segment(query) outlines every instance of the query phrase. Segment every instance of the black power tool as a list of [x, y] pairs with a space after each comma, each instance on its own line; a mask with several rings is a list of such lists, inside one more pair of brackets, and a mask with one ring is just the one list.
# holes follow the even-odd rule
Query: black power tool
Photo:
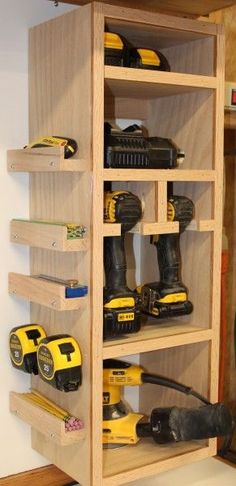
[[179, 233], [175, 234], [164, 234], [159, 236], [158, 240], [152, 239], [152, 243], [156, 245], [160, 275], [160, 281], [148, 283], [141, 287], [142, 311], [157, 318], [167, 318], [191, 313], [193, 309], [193, 305], [188, 299], [188, 292], [186, 287], [183, 283], [181, 277], [180, 235], [184, 232], [186, 228], [193, 218], [194, 207], [193, 203], [189, 198], [182, 196], [171, 196], [168, 200], [168, 221], [179, 221]]
[[104, 262], [106, 283], [104, 291], [104, 325], [103, 327], [104, 339], [122, 334], [137, 332], [140, 330], [141, 320], [141, 313], [138, 304], [139, 300], [137, 294], [128, 288], [126, 278], [126, 274], [125, 237], [125, 233], [131, 229], [139, 220], [142, 214], [142, 207], [140, 199], [130, 192], [126, 191], [105, 192], [104, 209], [104, 221], [107, 223], [121, 223], [122, 236], [106, 237], [104, 240]]
[[[225, 436], [231, 433], [234, 425], [230, 410], [222, 403], [212, 404], [203, 396], [190, 387], [159, 375], [146, 373], [142, 367], [118, 360], [108, 359], [103, 362], [103, 441], [104, 447], [119, 447], [123, 445], [136, 443], [143, 437], [152, 437], [156, 443], [161, 444], [172, 442], [205, 439], [218, 436]], [[152, 409], [150, 419], [139, 413], [133, 413], [122, 399], [122, 391], [125, 386], [138, 386], [149, 383], [174, 389], [187, 395], [191, 395], [203, 402], [203, 406], [196, 408], [163, 407]]]
[[172, 140], [166, 138], [156, 137], [148, 137], [143, 134], [142, 128], [135, 124], [130, 126], [123, 130], [113, 127], [107, 121], [104, 125], [104, 166], [107, 168], [122, 168], [126, 169], [130, 168], [137, 169], [170, 169], [175, 168], [184, 160], [184, 153], [175, 144]]

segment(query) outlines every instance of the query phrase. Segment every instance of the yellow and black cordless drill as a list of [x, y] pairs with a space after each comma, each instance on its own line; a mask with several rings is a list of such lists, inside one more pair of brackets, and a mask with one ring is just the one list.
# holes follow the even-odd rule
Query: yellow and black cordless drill
[[152, 238], [151, 242], [156, 245], [160, 277], [160, 282], [155, 282], [147, 283], [140, 288], [142, 304], [142, 311], [156, 318], [167, 318], [191, 313], [193, 309], [193, 305], [188, 299], [188, 292], [186, 286], [182, 283], [181, 271], [180, 236], [184, 231], [193, 218], [194, 208], [193, 202], [187, 197], [178, 195], [169, 197], [167, 206], [168, 210], [168, 221], [179, 221], [179, 233], [167, 234], [160, 235], [158, 239]]
[[[152, 437], [156, 443], [161, 444], [172, 442], [191, 440], [197, 440], [220, 436], [224, 436], [228, 435], [232, 432], [233, 422], [231, 415], [227, 407], [221, 403], [212, 404], [204, 397], [189, 387], [162, 376], [146, 373], [142, 367], [118, 360], [108, 359], [103, 362], [103, 447], [120, 447], [124, 445], [137, 443], [142, 437]], [[134, 413], [122, 400], [121, 396], [124, 386], [135, 386], [144, 384], [149, 383], [174, 389], [185, 394], [193, 396], [201, 401], [204, 405], [196, 408], [162, 407], [153, 409], [149, 417], [139, 413]]]
[[127, 191], [113, 191], [105, 193], [104, 206], [104, 221], [107, 223], [121, 223], [121, 236], [107, 237], [104, 240], [104, 259], [105, 277], [106, 281], [104, 291], [104, 322], [103, 331], [104, 339], [122, 334], [137, 332], [140, 330], [141, 320], [141, 314], [138, 303], [140, 299], [135, 292], [128, 288], [126, 278], [125, 234], [128, 231], [138, 222], [142, 214], [142, 207], [141, 202], [137, 196]]

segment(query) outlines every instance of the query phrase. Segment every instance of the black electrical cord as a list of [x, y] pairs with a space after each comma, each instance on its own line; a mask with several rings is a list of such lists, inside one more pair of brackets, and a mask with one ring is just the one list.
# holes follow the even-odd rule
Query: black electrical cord
[[193, 396], [198, 399], [205, 404], [209, 405], [212, 403], [209, 400], [194, 390], [192, 388], [169, 379], [156, 375], [154, 375], [146, 373], [142, 373], [141, 379], [142, 378], [142, 383], [149, 383], [158, 385], [174, 389], [184, 394]]

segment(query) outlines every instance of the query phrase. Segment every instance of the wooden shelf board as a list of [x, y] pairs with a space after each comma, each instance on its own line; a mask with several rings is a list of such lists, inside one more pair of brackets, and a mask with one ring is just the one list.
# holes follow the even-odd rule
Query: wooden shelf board
[[48, 147], [46, 148], [25, 149], [11, 150], [7, 150], [7, 161], [8, 171], [17, 172], [56, 172], [60, 171], [65, 172], [83, 172], [89, 170], [89, 163], [85, 160], [76, 158], [64, 159], [64, 149], [61, 147], [58, 148]]
[[89, 247], [89, 239], [87, 238], [67, 239], [67, 230], [66, 226], [40, 222], [28, 221], [12, 220], [10, 226], [10, 238], [11, 242], [15, 243], [57, 251], [86, 251]]
[[[224, 8], [235, 4], [235, 2], [231, 0], [212, 0], [209, 2], [202, 0], [198, 0], [193, 2], [189, 2], [189, 0], [169, 0], [164, 2], [164, 5], [162, 0], [146, 0], [145, 2], [137, 1], [136, 0], [135, 5], [132, 0], [100, 0], [102, 3], [121, 6], [129, 7], [137, 9], [138, 8], [146, 10], [150, 10], [153, 12], [164, 11], [170, 13], [176, 13], [187, 14], [197, 16], [204, 16], [216, 10]], [[62, 0], [66, 3], [69, 3], [79, 5], [84, 5], [90, 2], [92, 0]]]
[[85, 437], [85, 430], [69, 432], [65, 432], [65, 423], [55, 416], [47, 412], [36, 405], [26, 401], [23, 397], [24, 394], [14, 392], [10, 392], [10, 411], [22, 420], [41, 433], [53, 442], [62, 446], [70, 445], [77, 443]]
[[127, 68], [112, 66], [105, 66], [105, 93], [107, 87], [114, 97], [115, 96], [123, 98], [136, 98], [140, 97], [149, 99], [158, 97], [175, 95], [188, 92], [194, 91], [197, 89], [216, 89], [216, 78], [213, 77], [179, 73], [155, 71], [139, 69]]
[[[135, 227], [128, 232], [145, 236], [146, 235], [171, 234], [179, 232], [179, 222], [161, 222], [161, 223], [149, 221], [142, 221], [133, 226]], [[201, 232], [210, 231], [214, 231], [215, 227], [215, 220], [193, 220], [185, 230], [192, 231], [197, 231]], [[103, 224], [103, 236], [121, 236], [121, 224]]]
[[104, 223], [103, 226], [103, 235], [104, 237], [109, 236], [120, 236], [121, 234], [121, 224], [113, 223]]
[[214, 231], [215, 229], [215, 221], [213, 220], [194, 220], [187, 226], [186, 230], [189, 231], [197, 231], [201, 232], [210, 231]]
[[114, 339], [108, 340], [103, 343], [103, 359], [113, 358], [147, 352], [184, 345], [212, 340], [213, 333], [211, 329], [205, 329], [187, 324], [180, 323], [180, 321], [175, 320], [163, 322], [154, 319], [147, 322], [138, 333], [127, 335], [119, 339]]
[[11, 272], [13, 273], [9, 273], [9, 293], [25, 299], [31, 302], [37, 303], [58, 311], [73, 310], [79, 310], [87, 300], [87, 296], [76, 298], [65, 298], [65, 289], [63, 285], [30, 276]]
[[195, 442], [181, 442], [169, 445], [157, 445], [152, 440], [144, 439], [137, 444], [116, 449], [103, 450], [103, 486], [116, 486], [162, 472], [172, 468], [181, 466], [188, 463], [203, 459], [212, 455], [212, 448]]
[[143, 235], [150, 235], [174, 233], [178, 233], [179, 231], [179, 223], [177, 222], [165, 222], [161, 223], [155, 222], [142, 221], [138, 223], [137, 223], [131, 231], [130, 229], [130, 233], [138, 234]]
[[106, 181], [165, 181], [208, 182], [215, 182], [216, 174], [214, 170], [201, 170], [163, 169], [112, 169], [103, 169], [103, 180]]

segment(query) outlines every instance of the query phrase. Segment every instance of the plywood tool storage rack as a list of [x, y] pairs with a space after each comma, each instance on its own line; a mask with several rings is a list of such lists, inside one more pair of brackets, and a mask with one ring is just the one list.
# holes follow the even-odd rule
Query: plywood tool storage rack
[[[213, 402], [217, 400], [220, 290], [221, 224], [223, 129], [223, 92], [224, 40], [221, 26], [198, 21], [93, 3], [33, 28], [30, 35], [30, 140], [50, 134], [73, 137], [78, 142], [79, 152], [75, 159], [63, 160], [63, 154], [53, 150], [9, 151], [9, 171], [30, 171], [30, 218], [54, 221], [79, 221], [89, 228], [86, 246], [70, 248], [63, 245], [63, 234], [51, 235], [46, 239], [47, 229], [42, 230], [42, 245], [35, 225], [28, 226], [26, 234], [20, 224], [12, 227], [12, 241], [31, 245], [31, 274], [47, 274], [62, 278], [76, 278], [89, 286], [89, 295], [78, 308], [54, 307], [48, 300], [48, 288], [40, 289], [40, 300], [29, 276], [10, 274], [9, 291], [31, 301], [31, 322], [41, 323], [49, 335], [64, 332], [73, 335], [80, 342], [83, 358], [83, 385], [77, 393], [62, 394], [34, 376], [33, 385], [45, 395], [85, 421], [85, 432], [76, 443], [64, 446], [50, 439], [50, 422], [41, 417], [41, 428], [34, 426], [35, 414], [28, 421], [32, 427], [32, 446], [83, 486], [116, 486], [214, 455], [216, 451], [216, 441], [181, 443], [169, 446], [158, 446], [144, 439], [134, 446], [102, 451], [102, 358], [129, 356], [140, 352], [140, 363], [150, 371], [165, 375], [194, 387], [198, 392], [208, 395]], [[140, 260], [136, 262], [141, 283], [156, 280], [156, 253], [149, 243], [149, 235], [178, 231], [178, 225], [167, 222], [167, 181], [173, 181], [175, 194], [190, 196], [195, 205], [195, 219], [182, 237], [183, 280], [188, 287], [190, 299], [194, 305], [194, 312], [188, 316], [144, 325], [140, 333], [103, 343], [102, 334], [103, 310], [103, 237], [120, 234], [120, 225], [103, 225], [103, 201], [104, 181], [114, 181], [113, 187], [129, 188], [146, 202], [143, 220], [134, 230], [140, 251]], [[186, 153], [185, 163], [176, 170], [123, 170], [103, 168], [103, 117], [107, 118], [140, 119], [151, 135], [172, 138]], [[135, 45], [160, 49], [170, 62], [171, 72], [159, 72], [109, 66], [104, 66], [104, 25], [112, 31], [122, 34]], [[184, 398], [176, 392], [146, 385], [139, 389], [139, 410], [148, 414], [153, 407], [170, 405], [196, 405], [194, 399]], [[20, 396], [14, 402], [16, 411], [21, 415]], [[50, 247], [50, 238], [58, 244]], [[22, 418], [27, 415], [24, 408]]]

